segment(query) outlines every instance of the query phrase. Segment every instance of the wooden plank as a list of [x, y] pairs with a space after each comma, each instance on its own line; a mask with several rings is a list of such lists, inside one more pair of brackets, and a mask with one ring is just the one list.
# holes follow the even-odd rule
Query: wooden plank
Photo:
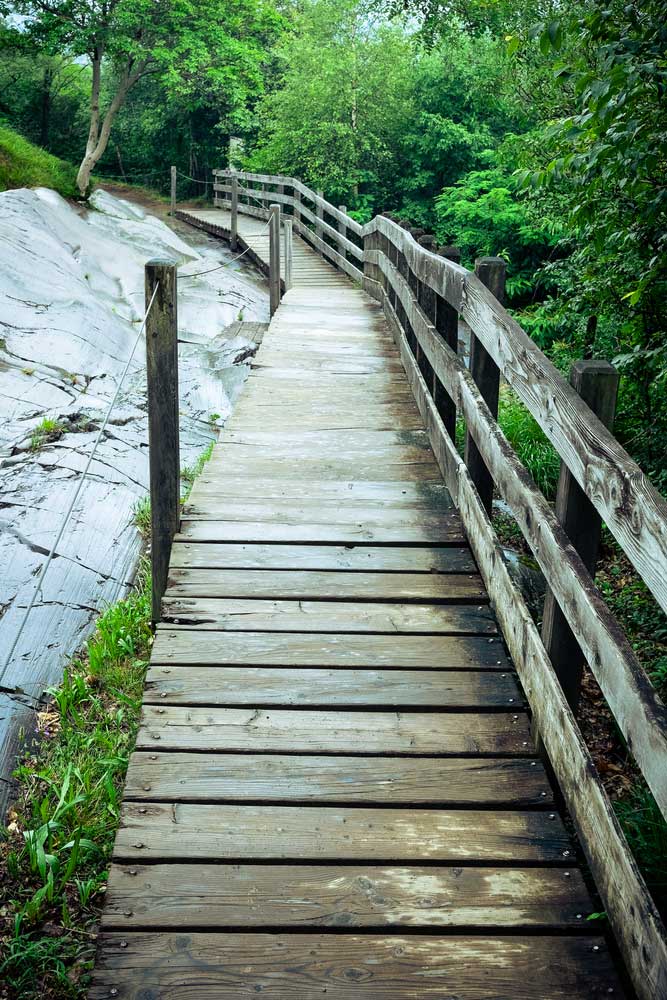
[[145, 705], [136, 748], [146, 750], [166, 750], [311, 753], [386, 754], [449, 754], [455, 756], [515, 755], [524, 756], [531, 754], [528, 720], [524, 713], [466, 713], [350, 711], [213, 708]]
[[359, 544], [390, 545], [461, 545], [464, 541], [463, 534], [453, 525], [436, 533], [419, 525], [404, 525], [392, 526], [357, 523], [351, 524], [286, 522], [276, 524], [266, 521], [249, 522], [201, 519], [184, 519], [181, 524], [181, 533], [176, 536], [176, 541], [205, 542], [268, 543], [323, 544], [355, 546]]
[[173, 545], [171, 563], [172, 571], [179, 568], [329, 570], [444, 573], [476, 573], [476, 566], [469, 549], [461, 547], [424, 548], [416, 547], [367, 546], [363, 545], [341, 546], [261, 544], [209, 543], [181, 542], [177, 540]]
[[336, 481], [351, 479], [376, 481], [384, 478], [396, 482], [417, 482], [433, 480], [438, 474], [438, 467], [435, 461], [425, 460], [408, 464], [404, 462], [393, 463], [380, 459], [373, 459], [362, 465], [359, 458], [350, 458], [338, 456], [320, 460], [288, 457], [280, 461], [274, 458], [253, 457], [246, 451], [239, 448], [235, 454], [228, 453], [226, 463], [219, 463], [221, 477], [227, 475], [242, 476], [247, 475], [276, 479], [332, 480]]
[[487, 606], [460, 606], [417, 604], [349, 603], [344, 602], [229, 599], [200, 598], [170, 598], [164, 600], [162, 621], [170, 628], [239, 631], [369, 633], [419, 633], [423, 634], [496, 635], [497, 631], [494, 615]]
[[507, 711], [510, 706], [522, 707], [522, 699], [513, 675], [486, 671], [393, 671], [268, 667], [167, 667], [154, 665], [149, 668], [144, 696], [144, 704], [173, 705], [312, 707], [364, 707], [378, 709], [387, 707], [457, 709], [482, 709], [497, 708]]
[[451, 534], [452, 522], [458, 527], [459, 517], [447, 509], [443, 511], [435, 505], [429, 508], [424, 505], [415, 509], [403, 506], [396, 508], [381, 504], [370, 506], [353, 505], [349, 507], [339, 501], [328, 502], [318, 501], [311, 503], [273, 500], [267, 501], [260, 500], [254, 501], [249, 497], [244, 500], [200, 494], [196, 486], [183, 509], [183, 518], [208, 520], [264, 523], [268, 525], [296, 524], [300, 522], [306, 525], [354, 525], [363, 530], [386, 529], [406, 529], [409, 537], [417, 530], [421, 537], [428, 532], [435, 541]]
[[422, 428], [422, 422], [418, 412], [402, 407], [380, 404], [356, 410], [351, 406], [321, 407], [309, 409], [302, 405], [295, 405], [296, 401], [285, 405], [267, 405], [255, 408], [253, 403], [243, 407], [238, 405], [226, 425], [230, 430], [239, 427], [250, 431], [264, 429], [267, 425], [288, 432], [302, 428], [310, 430], [332, 430], [336, 429], [359, 430], [371, 425], [379, 429], [417, 430]]
[[126, 799], [181, 801], [238, 801], [346, 803], [350, 805], [366, 803], [422, 804], [489, 807], [503, 805], [510, 807], [551, 806], [553, 795], [540, 760], [521, 758], [458, 758], [285, 755], [269, 754], [181, 753], [174, 752], [136, 752], [131, 756], [125, 792]]
[[584, 936], [520, 937], [410, 935], [401, 937], [341, 934], [311, 934], [175, 933], [104, 933], [98, 952], [98, 965], [89, 994], [89, 1000], [108, 1000], [112, 988], [119, 1000], [183, 1000], [194, 995], [200, 1000], [234, 1000], [263, 993], [275, 1000], [349, 1000], [353, 996], [371, 1000], [444, 1000], [455, 997], [459, 1000], [587, 1000], [612, 994], [618, 1000], [625, 996], [603, 938]]
[[475, 601], [482, 603], [486, 601], [486, 594], [479, 578], [473, 574], [380, 573], [336, 571], [282, 570], [269, 573], [262, 570], [248, 570], [242, 573], [232, 570], [201, 570], [173, 568], [168, 583], [168, 597], [194, 597], [274, 599], [278, 594], [284, 600], [369, 601], [467, 603]]
[[563, 851], [571, 851], [571, 842], [558, 814], [538, 811], [363, 808], [339, 806], [227, 805], [176, 803], [129, 803], [124, 804], [114, 850], [114, 859], [148, 861], [176, 859], [342, 861], [364, 860], [383, 861], [423, 860], [473, 863], [530, 862], [563, 864]]
[[510, 669], [501, 639], [487, 638], [444, 636], [397, 635], [388, 636], [332, 634], [228, 633], [223, 636], [193, 630], [186, 638], [178, 630], [162, 629], [156, 634], [151, 662], [166, 664], [229, 665], [238, 664], [302, 666], [320, 666], [451, 669]]
[[366, 480], [307, 480], [302, 477], [296, 479], [282, 478], [268, 479], [260, 476], [246, 475], [242, 477], [230, 475], [212, 477], [206, 467], [196, 482], [196, 487], [224, 496], [250, 498], [254, 500], [292, 500], [298, 502], [333, 502], [347, 506], [354, 504], [367, 507], [376, 503], [394, 507], [398, 505], [416, 508], [437, 504], [454, 512], [454, 507], [449, 493], [440, 478], [414, 482], [389, 482]]
[[469, 928], [488, 933], [492, 928], [553, 930], [578, 929], [593, 907], [580, 873], [556, 868], [388, 867], [281, 865], [158, 864], [140, 867], [130, 876], [128, 866], [113, 864], [111, 869], [102, 924], [103, 929], [196, 928], [213, 930], [282, 927], [372, 929], [411, 927], [416, 929]]

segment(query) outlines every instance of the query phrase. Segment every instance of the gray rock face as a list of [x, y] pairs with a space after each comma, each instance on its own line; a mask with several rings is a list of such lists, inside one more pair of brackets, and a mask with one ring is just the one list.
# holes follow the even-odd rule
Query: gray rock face
[[[5, 779], [13, 752], [16, 723], [46, 687], [59, 681], [65, 661], [80, 647], [100, 609], [127, 591], [134, 574], [142, 540], [133, 524], [133, 507], [147, 493], [148, 467], [143, 337], [136, 343], [144, 310], [143, 267], [150, 257], [172, 256], [179, 265], [179, 351], [182, 463], [190, 466], [227, 418], [248, 372], [248, 364], [234, 365], [234, 358], [251, 345], [241, 337], [226, 338], [224, 330], [242, 314], [249, 321], [267, 320], [268, 299], [251, 273], [236, 264], [212, 271], [230, 257], [226, 249], [193, 230], [191, 246], [159, 220], [138, 207], [100, 190], [91, 198], [93, 209], [81, 214], [51, 190], [39, 189], [0, 193], [0, 673], [0, 779]], [[9, 662], [7, 658], [33, 594], [38, 575], [74, 493], [122, 373], [134, 348], [133, 360], [37, 602]], [[34, 433], [46, 417], [64, 428], [36, 447]]]

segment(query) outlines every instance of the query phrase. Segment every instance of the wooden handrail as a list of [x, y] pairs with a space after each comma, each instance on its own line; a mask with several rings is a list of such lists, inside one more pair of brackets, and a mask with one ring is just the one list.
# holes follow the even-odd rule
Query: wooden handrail
[[[667, 994], [667, 942], [663, 925], [626, 842], [539, 633], [507, 569], [490, 517], [453, 439], [457, 411], [465, 420], [467, 431], [502, 497], [508, 502], [562, 612], [594, 674], [663, 815], [667, 816], [667, 711], [554, 512], [510, 446], [473, 377], [456, 353], [456, 327], [459, 314], [548, 438], [587, 499], [606, 524], [663, 609], [667, 610], [667, 504], [604, 424], [526, 334], [479, 277], [442, 254], [435, 253], [386, 216], [378, 216], [364, 226], [295, 178], [238, 172], [244, 195], [259, 200], [259, 206], [238, 206], [251, 214], [268, 214], [263, 205], [274, 199], [292, 212], [296, 232], [382, 303], [444, 478], [460, 514], [531, 707], [535, 722], [567, 802], [637, 992], [645, 1000]], [[220, 178], [230, 177], [230, 171], [213, 171]], [[363, 271], [347, 258], [351, 255], [363, 265]]]

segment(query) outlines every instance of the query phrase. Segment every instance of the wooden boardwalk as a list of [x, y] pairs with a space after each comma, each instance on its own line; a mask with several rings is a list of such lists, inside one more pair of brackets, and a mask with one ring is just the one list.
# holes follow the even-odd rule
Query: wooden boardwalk
[[534, 753], [524, 701], [459, 520], [446, 491], [381, 309], [350, 282], [330, 270], [319, 285], [312, 272], [296, 278], [269, 327], [242, 397], [203, 475], [196, 483], [173, 547], [170, 578], [148, 672], [141, 729], [130, 764], [91, 998], [236, 1000], [264, 995], [274, 1000], [387, 1000], [575, 1000], [624, 995], [604, 940], [586, 919], [594, 908], [542, 766]]

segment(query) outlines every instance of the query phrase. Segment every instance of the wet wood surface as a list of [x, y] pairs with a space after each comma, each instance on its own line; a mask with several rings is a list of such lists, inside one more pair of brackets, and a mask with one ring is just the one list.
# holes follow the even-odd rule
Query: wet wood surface
[[462, 1000], [572, 1000], [624, 994], [600, 930], [586, 919], [595, 907], [576, 865], [576, 851], [531, 740], [524, 700], [461, 525], [445, 487], [382, 312], [367, 296], [331, 269], [319, 284], [304, 255], [302, 279], [286, 294], [266, 333], [235, 415], [191, 495], [173, 546], [169, 580], [145, 688], [142, 722], [129, 770], [90, 998], [237, 998], [265, 994], [281, 1000], [456, 997]]

